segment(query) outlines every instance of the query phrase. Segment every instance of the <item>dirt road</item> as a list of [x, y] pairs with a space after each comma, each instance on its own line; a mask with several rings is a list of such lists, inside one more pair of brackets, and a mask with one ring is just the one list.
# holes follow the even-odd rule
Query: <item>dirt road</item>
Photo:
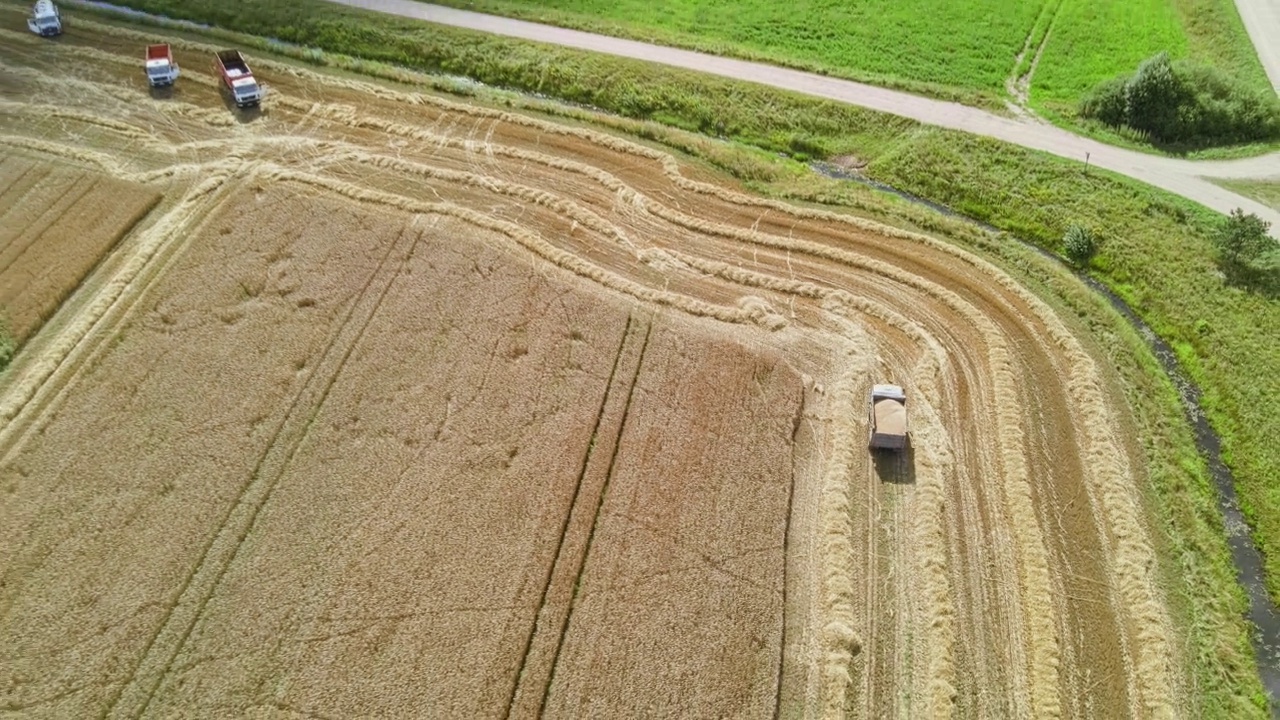
[[[1184, 657], [1164, 599], [1139, 487], [1144, 480], [1131, 426], [1103, 368], [1062, 317], [996, 267], [950, 244], [849, 216], [786, 205], [692, 178], [672, 155], [607, 134], [255, 59], [271, 90], [260, 113], [236, 113], [206, 74], [185, 75], [172, 93], [149, 93], [137, 65], [137, 46], [154, 35], [82, 21], [54, 45], [22, 32], [0, 30], [0, 150], [99, 171], [165, 191], [166, 199], [83, 289], [85, 310], [61, 315], [26, 348], [0, 384], [0, 484], [0, 647], [16, 648], [0, 670], [0, 707], [38, 716], [222, 714], [265, 712], [547, 716], [1138, 717], [1190, 715]], [[903, 384], [912, 400], [912, 451], [901, 457], [869, 457], [864, 392], [874, 380]], [[214, 46], [173, 39], [179, 63], [196, 68]]]
[[[1047, 123], [998, 116], [984, 110], [850, 81], [774, 66], [433, 5], [406, 0], [330, 0], [337, 3], [462, 28], [652, 62], [763, 84], [909, 118], [920, 122], [989, 137], [1082, 162], [1088, 157], [1090, 164], [1154, 185], [1224, 213], [1238, 207], [1272, 222], [1272, 235], [1280, 239], [1280, 212], [1216, 185], [1203, 178], [1280, 178], [1280, 152], [1238, 161], [1198, 162], [1150, 155], [1120, 148], [1076, 135]], [[1275, 8], [1265, 0], [1240, 0], [1241, 6], [1255, 8], [1257, 18], [1275, 17]], [[1271, 56], [1280, 54], [1275, 42], [1270, 43]]]
[[1272, 0], [1236, 0], [1235, 4], [1264, 68], [1276, 92], [1280, 94], [1280, 4]]

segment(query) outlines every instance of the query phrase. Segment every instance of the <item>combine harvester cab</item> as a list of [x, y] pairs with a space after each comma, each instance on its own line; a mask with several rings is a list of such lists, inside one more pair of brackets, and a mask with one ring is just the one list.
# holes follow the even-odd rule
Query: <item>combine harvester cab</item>
[[173, 59], [170, 46], [166, 43], [148, 45], [146, 49], [145, 62], [145, 68], [150, 87], [160, 87], [173, 85], [180, 73], [180, 69]]
[[38, 0], [34, 6], [27, 24], [30, 31], [43, 37], [52, 37], [62, 34], [63, 30], [61, 18], [57, 8], [51, 0]]
[[896, 385], [878, 384], [873, 386], [870, 396], [869, 407], [869, 444], [872, 449], [904, 450], [908, 443], [908, 423], [905, 394], [902, 388]]
[[237, 107], [242, 108], [258, 106], [264, 93], [240, 52], [236, 50], [226, 50], [215, 53], [215, 68], [222, 80], [223, 84], [230, 93]]

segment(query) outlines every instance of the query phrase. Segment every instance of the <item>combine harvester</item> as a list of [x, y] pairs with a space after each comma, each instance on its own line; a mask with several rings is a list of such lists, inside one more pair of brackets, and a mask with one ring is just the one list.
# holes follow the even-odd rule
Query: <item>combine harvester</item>
[[34, 6], [27, 24], [30, 31], [43, 37], [53, 37], [62, 34], [63, 30], [61, 18], [57, 8], [51, 0], [38, 0]]
[[260, 104], [263, 92], [239, 50], [225, 50], [215, 53], [215, 70], [222, 80], [223, 84], [230, 93], [238, 108], [254, 107]]
[[869, 405], [869, 443], [872, 450], [883, 449], [902, 452], [908, 445], [908, 425], [905, 393], [900, 386], [885, 384], [875, 384], [871, 391]]
[[166, 43], [147, 45], [145, 59], [145, 69], [150, 86], [154, 88], [173, 85], [180, 73], [180, 69], [173, 59], [170, 46]]

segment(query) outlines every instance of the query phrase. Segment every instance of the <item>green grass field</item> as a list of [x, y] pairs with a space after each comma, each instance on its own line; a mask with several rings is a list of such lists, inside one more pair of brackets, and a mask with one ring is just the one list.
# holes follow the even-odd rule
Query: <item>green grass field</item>
[[1187, 46], [1188, 56], [1214, 66], [1229, 73], [1250, 87], [1264, 91], [1271, 91], [1271, 86], [1255, 50], [1232, 0], [1173, 0], [1187, 35]]
[[1241, 180], [1221, 180], [1216, 183], [1223, 187], [1260, 202], [1276, 210], [1280, 210], [1280, 178], [1269, 181]]
[[1144, 59], [1164, 50], [1174, 58], [1186, 56], [1187, 39], [1177, 11], [1170, 0], [1129, 0], [1125, 2], [1098, 2], [1094, 0], [1062, 0], [1033, 77], [1031, 96], [1033, 103], [1068, 108], [1098, 82], [1134, 68]]
[[1265, 74], [1231, 0], [1132, 0], [1125, 2], [1086, 0], [1062, 0], [1034, 75], [1030, 91], [1033, 108], [1074, 116], [1074, 102], [1099, 82], [1135, 68], [1144, 59], [1165, 50], [1175, 59], [1187, 57], [1218, 67], [1252, 88], [1269, 88]]
[[[728, 3], [712, 0], [441, 0], [442, 4], [599, 32], [822, 70], [835, 75], [951, 96], [976, 103], [1005, 96], [1006, 79], [1026, 73], [1042, 41], [1048, 38], [1031, 83], [1033, 100], [1062, 109], [1100, 81], [1135, 68], [1141, 60], [1163, 50], [1177, 58], [1189, 56], [1229, 72], [1253, 87], [1267, 87], [1265, 75], [1231, 0], [966, 0], [944, 3], [922, 0], [777, 3], [759, 0]], [[1016, 60], [1026, 44], [1031, 46], [1020, 64]]]
[[[416, 79], [384, 63], [470, 76], [490, 85], [536, 91], [611, 111], [607, 115], [505, 92], [468, 89], [486, 101], [602, 124], [687, 152], [737, 176], [749, 186], [769, 194], [896, 217], [1003, 257], [1010, 270], [1058, 290], [1061, 301], [1095, 332], [1125, 382], [1125, 392], [1140, 424], [1151, 486], [1144, 487], [1161, 533], [1168, 589], [1178, 611], [1194, 686], [1194, 717], [1263, 717], [1266, 707], [1257, 705], [1258, 684], [1241, 617], [1244, 597], [1235, 582], [1211, 485], [1193, 444], [1175, 393], [1137, 336], [1100, 305], [1101, 300], [1046, 269], [1007, 234], [990, 237], [961, 222], [880, 196], [860, 187], [815, 176], [800, 163], [776, 157], [779, 152], [800, 158], [849, 153], [868, 161], [870, 176], [986, 221], [1021, 238], [1055, 251], [1066, 225], [1079, 222], [1093, 229], [1103, 242], [1095, 273], [1129, 301], [1137, 312], [1177, 348], [1185, 368], [1203, 387], [1208, 417], [1220, 433], [1257, 541], [1266, 555], [1270, 592], [1280, 598], [1280, 488], [1270, 481], [1280, 473], [1280, 353], [1280, 303], [1224, 285], [1212, 260], [1209, 239], [1217, 215], [1166, 193], [1105, 172], [1084, 172], [1079, 164], [989, 140], [933, 128], [847, 106], [678, 70], [380, 16], [310, 0], [283, 5], [269, 0], [247, 0], [232, 7], [217, 0], [127, 0], [134, 7], [304, 43], [326, 53], [300, 51], [237, 35], [242, 47], [283, 51], [314, 62], [401, 79]], [[730, 136], [728, 143], [685, 133], [672, 127]], [[432, 87], [459, 87], [435, 80]]]
[[1037, 0], [964, 0], [942, 3], [913, 0], [864, 0], [860, 2], [741, 0], [731, 3], [715, 0], [447, 0], [443, 4], [604, 33], [764, 60], [876, 83], [945, 95], [977, 104], [1002, 96], [1005, 81], [1042, 9]]

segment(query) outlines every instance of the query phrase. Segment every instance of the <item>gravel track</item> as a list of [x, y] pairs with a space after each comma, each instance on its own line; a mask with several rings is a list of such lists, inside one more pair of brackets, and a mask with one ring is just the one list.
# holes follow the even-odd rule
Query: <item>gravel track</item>
[[1270, 0], [1236, 0], [1235, 4], [1248, 34], [1274, 89], [1280, 95], [1280, 44], [1276, 40], [1280, 35], [1280, 5]]
[[[1131, 431], [1104, 389], [1102, 370], [1054, 312], [995, 267], [947, 244], [852, 217], [798, 208], [690, 179], [671, 155], [612, 136], [258, 60], [272, 90], [262, 111], [232, 123], [211, 81], [193, 72], [168, 99], [151, 99], [135, 65], [141, 34], [84, 23], [43, 53], [30, 53], [25, 34], [3, 34], [0, 65], [17, 99], [0, 113], [0, 150], [102, 169], [178, 196], [122, 247], [133, 275], [84, 289], [127, 307], [36, 340], [0, 388], [0, 406], [18, 408], [0, 438], [15, 493], [0, 518], [0, 570], [19, 579], [0, 590], [0, 610], [35, 613], [31, 578], [46, 570], [72, 584], [100, 553], [128, 545], [127, 530], [115, 528], [77, 557], [53, 554], [65, 497], [44, 492], [41, 475], [74, 432], [74, 398], [111, 367], [111, 335], [132, 321], [183, 328], [191, 308], [149, 310], [139, 299], [179, 270], [145, 264], [147, 257], [169, 258], [196, 287], [204, 227], [227, 226], [238, 201], [286, 209], [289, 193], [331, 203], [345, 224], [423, 234], [440, 255], [416, 255], [409, 235], [376, 256], [377, 295], [351, 299], [360, 317], [339, 354], [316, 365], [326, 383], [313, 389], [297, 364], [278, 383], [248, 382], [244, 392], [314, 397], [293, 414], [279, 404], [257, 424], [284, 423], [290, 447], [260, 450], [270, 463], [223, 522], [173, 541], [192, 562], [167, 614], [118, 587], [92, 624], [130, 628], [152, 645], [118, 649], [110, 632], [73, 638], [78, 650], [22, 677], [0, 677], [6, 704], [74, 716], [104, 695], [123, 712], [293, 710], [329, 716], [362, 708], [453, 707], [481, 717], [540, 705], [550, 717], [668, 712], [691, 715], [947, 716], [1121, 717], [1186, 715], [1184, 669], [1160, 593], [1138, 494], [1139, 462], [1118, 439]], [[341, 480], [399, 466], [397, 437], [430, 424], [465, 457], [506, 437], [476, 409], [502, 405], [489, 369], [502, 358], [545, 357], [541, 324], [447, 372], [470, 397], [472, 425], [450, 425], [459, 397], [427, 395], [407, 409], [370, 377], [414, 389], [428, 378], [412, 363], [436, 331], [400, 336], [445, 265], [471, 279], [512, 271], [497, 256], [526, 269], [493, 307], [521, 306], [532, 319], [600, 309], [590, 381], [574, 433], [604, 427], [619, 464], [582, 461], [598, 517], [576, 509], [559, 483], [535, 532], [560, 542], [537, 545], [519, 592], [484, 579], [466, 588], [515, 593], [478, 651], [497, 657], [491, 669], [442, 661], [468, 634], [431, 639], [437, 627], [417, 616], [362, 611], [414, 593], [469, 599], [433, 574], [496, 559], [416, 525], [420, 506], [437, 525], [480, 512], [475, 528], [503, 538], [502, 492], [432, 500], [401, 480], [385, 486], [395, 526], [425, 533], [403, 563], [377, 555], [392, 536], [325, 508], [381, 509]], [[905, 458], [868, 458], [864, 392], [881, 379], [905, 384], [912, 403], [913, 451]], [[296, 284], [334, 276], [272, 252], [270, 265], [219, 318], [232, 326]], [[57, 602], [40, 611], [41, 624], [3, 624], [4, 647], [41, 648], [62, 640]], [[623, 304], [647, 327], [639, 349], [617, 362]], [[389, 643], [445, 674], [409, 675], [377, 659]], [[396, 414], [364, 444], [342, 445], [362, 418]], [[758, 446], [735, 447], [733, 417], [755, 417]], [[487, 251], [467, 265], [445, 241], [467, 234]], [[64, 131], [23, 134], [50, 107], [58, 109]], [[181, 64], [198, 68], [209, 47], [174, 41]], [[561, 464], [559, 443], [546, 435], [527, 451]], [[610, 361], [622, 368], [615, 400], [603, 400]], [[780, 447], [799, 454], [794, 477], [778, 466]], [[522, 655], [532, 662], [530, 687], [516, 686]], [[346, 307], [335, 295], [316, 295], [327, 313]], [[370, 361], [364, 342], [390, 348]], [[348, 379], [344, 365], [375, 362]]]

